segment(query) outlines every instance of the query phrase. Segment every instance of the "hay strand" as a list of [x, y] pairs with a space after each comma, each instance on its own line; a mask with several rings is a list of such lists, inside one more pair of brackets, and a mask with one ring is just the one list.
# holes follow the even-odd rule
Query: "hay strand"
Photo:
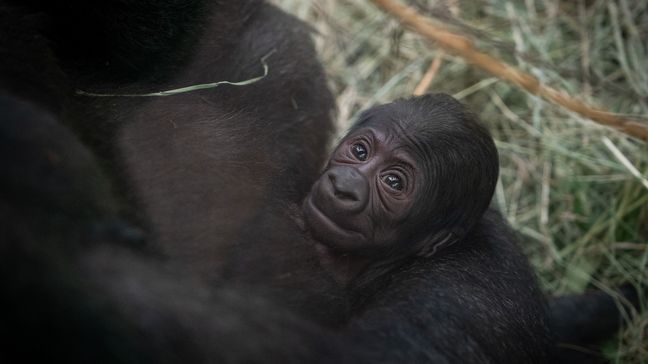
[[492, 56], [477, 49], [471, 40], [466, 37], [450, 32], [435, 24], [428, 18], [419, 14], [414, 8], [402, 4], [395, 0], [370, 0], [376, 5], [397, 18], [416, 32], [436, 42], [440, 47], [465, 59], [469, 62], [493, 75], [542, 98], [586, 117], [598, 123], [618, 129], [631, 136], [644, 140], [648, 140], [648, 127], [646, 123], [617, 115], [588, 105], [580, 100], [542, 83], [535, 77], [512, 66]]

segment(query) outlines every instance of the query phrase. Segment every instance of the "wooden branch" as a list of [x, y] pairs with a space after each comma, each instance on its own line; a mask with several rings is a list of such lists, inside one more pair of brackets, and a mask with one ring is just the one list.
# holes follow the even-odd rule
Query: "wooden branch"
[[469, 38], [450, 32], [435, 24], [429, 19], [417, 13], [416, 9], [404, 5], [395, 0], [370, 0], [375, 4], [401, 21], [413, 30], [435, 42], [443, 49], [464, 58], [469, 62], [493, 75], [529, 92], [588, 118], [598, 123], [615, 128], [631, 136], [644, 140], [648, 140], [648, 124], [589, 106], [582, 101], [541, 83], [537, 78], [479, 50]]

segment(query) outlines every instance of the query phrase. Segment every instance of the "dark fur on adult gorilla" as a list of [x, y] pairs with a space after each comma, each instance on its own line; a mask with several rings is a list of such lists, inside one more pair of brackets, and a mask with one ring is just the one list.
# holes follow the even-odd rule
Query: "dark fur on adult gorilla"
[[[325, 358], [327, 344], [316, 339], [326, 333], [281, 307], [257, 297], [262, 294], [220, 288], [214, 291], [200, 280], [219, 276], [219, 267], [236, 235], [269, 196], [297, 202], [305, 195], [323, 163], [331, 125], [332, 96], [326, 86], [324, 74], [315, 57], [307, 26], [262, 1], [151, 1], [53, 2], [4, 0], [0, 2], [0, 78], [2, 158], [1, 244], [3, 292], [7, 304], [0, 330], [14, 339], [2, 345], [1, 356], [21, 355], [25, 360], [37, 357], [114, 361], [243, 360], [260, 361], [269, 357], [288, 362], [302, 362], [308, 358]], [[76, 90], [106, 94], [145, 93], [209, 82], [247, 80], [263, 74], [261, 59], [267, 55], [268, 77], [244, 87], [229, 86], [166, 98], [87, 97]], [[322, 274], [318, 288], [334, 284]]]
[[[355, 292], [347, 308], [345, 292], [312, 263], [323, 259], [302, 246], [291, 249], [304, 233], [282, 215], [269, 215], [278, 220], [268, 246], [251, 246], [248, 257], [267, 257], [227, 283], [219, 281], [222, 264], [236, 258], [234, 241], [244, 246], [253, 239], [239, 239], [241, 230], [260, 235], [272, 226], [263, 217], [258, 225], [245, 225], [271, 197], [289, 206], [300, 202], [317, 176], [327, 138], [332, 101], [303, 25], [270, 6], [254, 1], [211, 3], [197, 1], [25, 2], [0, 1], [0, 142], [2, 183], [0, 251], [4, 309], [0, 330], [4, 338], [0, 358], [129, 362], [173, 362], [177, 361], [256, 362], [372, 362], [397, 358], [483, 360], [501, 355], [479, 345], [489, 342], [490, 327], [471, 327], [444, 311], [466, 316], [469, 311], [451, 311], [466, 304], [480, 314], [491, 294], [506, 295], [502, 282], [496, 280], [468, 295], [447, 276], [434, 284], [420, 263], [409, 261], [388, 280], [370, 279]], [[145, 93], [206, 82], [249, 79], [261, 73], [260, 59], [271, 53], [268, 78], [242, 88], [225, 87], [166, 98], [95, 98], [75, 94], [75, 90], [112, 94]], [[500, 218], [487, 212], [474, 230], [503, 242], [501, 253], [526, 268], [525, 260], [509, 244]], [[462, 259], [443, 261], [443, 256], [471, 257], [456, 244], [441, 251], [440, 266], [471, 273]], [[529, 355], [545, 345], [542, 341], [527, 349], [525, 342], [501, 348]], [[257, 282], [248, 274], [265, 271], [272, 273]], [[333, 331], [313, 322], [332, 323], [345, 329]], [[277, 266], [290, 269], [286, 275], [275, 275]], [[430, 317], [413, 315], [426, 306]], [[530, 302], [532, 314], [542, 300]], [[416, 289], [431, 283], [438, 290]], [[274, 294], [275, 286], [289, 297]]]
[[[157, 250], [201, 273], [212, 273], [233, 233], [241, 229], [240, 224], [270, 195], [297, 202], [308, 191], [322, 164], [331, 129], [332, 95], [326, 86], [324, 74], [314, 55], [308, 28], [297, 20], [260, 1], [114, 1], [57, 3], [36, 1], [15, 1], [19, 9], [7, 7], [15, 2], [6, 0], [3, 4], [4, 87], [8, 92], [47, 107], [58, 120], [75, 131], [96, 156], [111, 182], [123, 208], [137, 223], [146, 225]], [[260, 81], [243, 87], [223, 86], [214, 89], [159, 98], [90, 97], [76, 94], [77, 90], [108, 94], [138, 94], [224, 80], [239, 81], [254, 78], [264, 73], [260, 59], [266, 56], [270, 74]]]

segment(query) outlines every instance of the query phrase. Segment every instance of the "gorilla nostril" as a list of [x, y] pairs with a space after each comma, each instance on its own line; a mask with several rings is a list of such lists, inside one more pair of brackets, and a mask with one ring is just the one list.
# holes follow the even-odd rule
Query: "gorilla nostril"
[[349, 212], [354, 211], [358, 209], [362, 209], [368, 200], [367, 191], [368, 185], [366, 180], [362, 174], [353, 167], [343, 166], [334, 166], [328, 171], [327, 176], [330, 182], [327, 186], [327, 192], [332, 200], [337, 206], [336, 208]]
[[337, 179], [335, 174], [332, 173], [328, 175], [330, 181], [333, 188], [333, 193], [335, 197], [341, 200], [354, 201], [358, 201], [358, 197], [352, 190], [348, 190], [348, 186], [346, 186], [345, 179], [343, 178], [340, 180]]
[[328, 174], [329, 179], [332, 184], [335, 185], [336, 179], [334, 174]]

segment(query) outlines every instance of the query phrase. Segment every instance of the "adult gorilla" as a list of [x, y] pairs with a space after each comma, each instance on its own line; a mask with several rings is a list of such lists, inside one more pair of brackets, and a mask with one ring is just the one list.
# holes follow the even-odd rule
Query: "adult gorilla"
[[[48, 111], [52, 117], [73, 130], [98, 158], [122, 205], [133, 221], [146, 225], [157, 250], [203, 274], [214, 270], [230, 237], [269, 194], [297, 202], [306, 193], [321, 167], [332, 126], [330, 118], [334, 103], [310, 40], [310, 31], [304, 24], [261, 1], [254, 0], [217, 2], [200, 0], [67, 2], [16, 1], [4, 0], [0, 6], [2, 21], [0, 50], [4, 53], [0, 78], [3, 90]], [[166, 97], [100, 97], [78, 94], [78, 90], [107, 94], [141, 94], [219, 81], [243, 81], [263, 75], [265, 62], [268, 68], [268, 77], [242, 87], [225, 85], [212, 89]]]
[[[0, 330], [14, 339], [2, 346], [0, 356], [45, 357], [116, 361], [132, 361], [261, 359], [304, 361], [305, 355], [324, 358], [318, 344], [322, 331], [246, 291], [209, 288], [198, 279], [219, 275], [219, 267], [238, 232], [269, 196], [295, 202], [304, 197], [322, 166], [331, 126], [332, 97], [314, 53], [307, 26], [262, 1], [145, 1], [57, 2], [1, 0], [0, 9], [0, 133], [2, 198], [0, 204], [0, 261], [5, 309]], [[228, 85], [170, 97], [99, 97], [78, 93], [141, 94], [211, 82], [249, 80], [263, 75], [267, 63], [268, 76], [242, 87]], [[318, 288], [333, 282], [324, 277]], [[314, 338], [302, 342], [309, 331]]]

